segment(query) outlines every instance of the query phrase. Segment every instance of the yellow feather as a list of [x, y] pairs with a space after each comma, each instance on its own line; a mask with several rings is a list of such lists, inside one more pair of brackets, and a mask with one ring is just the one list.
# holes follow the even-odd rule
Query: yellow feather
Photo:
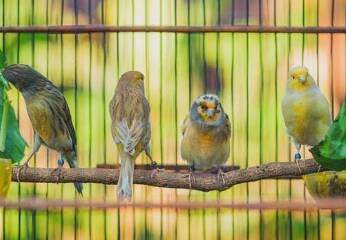
[[[312, 77], [299, 68], [297, 72], [291, 70], [289, 79], [287, 85], [286, 94], [282, 101], [282, 111], [288, 134], [293, 138], [295, 143], [305, 145], [313, 146], [319, 143], [323, 138], [328, 129], [331, 122], [331, 117], [329, 109], [329, 104], [315, 83]], [[306, 81], [301, 81], [300, 78], [306, 77]]]

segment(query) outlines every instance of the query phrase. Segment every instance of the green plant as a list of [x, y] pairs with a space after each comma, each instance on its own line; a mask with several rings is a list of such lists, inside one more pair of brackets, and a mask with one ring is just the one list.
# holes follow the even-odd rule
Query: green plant
[[0, 121], [0, 158], [11, 159], [12, 163], [16, 163], [20, 161], [24, 156], [24, 151], [27, 144], [21, 135], [19, 129], [19, 127], [14, 110], [7, 96], [7, 92], [10, 88], [8, 81], [3, 77], [2, 72], [3, 69], [6, 65], [6, 59], [4, 54], [0, 50]]

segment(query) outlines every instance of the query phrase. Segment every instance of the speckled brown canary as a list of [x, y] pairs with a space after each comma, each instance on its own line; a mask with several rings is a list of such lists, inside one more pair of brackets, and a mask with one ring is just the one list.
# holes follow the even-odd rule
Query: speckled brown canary
[[149, 144], [151, 133], [151, 129], [149, 119], [150, 107], [144, 92], [144, 78], [143, 74], [137, 71], [129, 71], [122, 75], [119, 80], [113, 97], [110, 103], [110, 114], [112, 121], [111, 130], [114, 141], [117, 145], [119, 151], [121, 162], [121, 166], [117, 192], [119, 200], [128, 199], [130, 200], [132, 195], [132, 190], [134, 166], [135, 161], [138, 155], [144, 150], [148, 157], [151, 159], [149, 148]]
[[220, 168], [227, 160], [230, 152], [230, 137], [231, 133], [230, 124], [227, 114], [225, 113], [217, 96], [213, 95], [204, 95], [197, 98], [193, 103], [189, 115], [185, 118], [182, 129], [183, 136], [181, 146], [181, 152], [182, 158], [188, 162], [192, 171], [194, 169], [203, 171], [214, 168], [219, 168], [219, 174], [223, 174]]
[[[77, 168], [77, 162], [76, 135], [72, 122], [69, 108], [63, 94], [44, 76], [29, 66], [21, 64], [15, 64], [7, 67], [3, 70], [3, 76], [15, 86], [23, 95], [26, 105], [28, 114], [34, 130], [34, 142], [33, 151], [22, 167], [26, 168], [30, 159], [39, 149], [42, 144], [61, 153], [61, 158], [58, 162], [59, 176], [65, 158], [71, 168]], [[75, 182], [75, 187], [78, 192], [82, 194], [82, 183]]]

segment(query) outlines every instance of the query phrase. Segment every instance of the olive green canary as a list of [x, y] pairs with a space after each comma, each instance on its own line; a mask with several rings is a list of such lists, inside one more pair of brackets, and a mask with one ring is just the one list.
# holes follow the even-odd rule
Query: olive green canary
[[150, 109], [149, 103], [145, 97], [144, 86], [144, 75], [137, 71], [130, 71], [123, 74], [120, 78], [117, 84], [113, 98], [110, 102], [109, 109], [112, 122], [111, 126], [111, 130], [114, 142], [116, 143], [120, 155], [121, 163], [120, 174], [117, 189], [118, 200], [122, 200], [126, 199], [130, 200], [132, 196], [132, 190], [134, 167], [135, 161], [138, 155], [144, 150], [146, 154], [151, 160], [149, 145], [151, 134], [151, 127], [149, 119]]
[[181, 144], [181, 152], [182, 158], [188, 162], [191, 173], [194, 169], [203, 171], [215, 168], [219, 169], [219, 174], [223, 179], [223, 173], [220, 167], [227, 161], [230, 153], [230, 144], [231, 128], [228, 116], [224, 111], [222, 106], [217, 96], [209, 94], [198, 97], [193, 103], [189, 115], [185, 118], [182, 129], [183, 138]]
[[[47, 78], [29, 66], [21, 64], [16, 64], [6, 67], [3, 71], [3, 76], [15, 86], [22, 94], [25, 101], [28, 114], [31, 121], [34, 132], [34, 144], [32, 152], [21, 168], [28, 168], [28, 162], [39, 149], [42, 144], [61, 153], [61, 158], [58, 162], [58, 166], [59, 176], [64, 163], [65, 158], [71, 168], [77, 168], [77, 153], [76, 136], [71, 117], [68, 105], [64, 96]], [[76, 182], [74, 184], [77, 191], [81, 194], [83, 186], [82, 183]]]
[[315, 146], [323, 139], [330, 125], [332, 120], [328, 102], [309, 73], [307, 68], [303, 66], [293, 67], [289, 72], [289, 76], [286, 88], [286, 93], [282, 100], [282, 111], [284, 120], [289, 136], [292, 138], [296, 148], [295, 161], [301, 159], [300, 148], [301, 150], [301, 145]]

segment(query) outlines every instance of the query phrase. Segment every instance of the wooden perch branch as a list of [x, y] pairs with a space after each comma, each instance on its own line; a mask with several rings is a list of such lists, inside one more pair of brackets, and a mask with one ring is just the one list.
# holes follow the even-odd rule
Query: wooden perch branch
[[[224, 176], [225, 183], [218, 179], [217, 174], [196, 172], [193, 174], [194, 180], [190, 185], [189, 176], [187, 172], [177, 172], [166, 170], [153, 172], [153, 170], [136, 169], [134, 175], [134, 184], [139, 184], [146, 185], [169, 188], [174, 188], [193, 189], [202, 191], [221, 190], [225, 190], [235, 185], [243, 183], [256, 181], [264, 179], [286, 179], [295, 178], [305, 174], [313, 173], [319, 171], [319, 166], [315, 161], [311, 160], [299, 160], [300, 172], [295, 162], [274, 162], [253, 167], [226, 172]], [[60, 183], [82, 182], [87, 183], [116, 184], [119, 176], [119, 169], [102, 169], [98, 168], [86, 169], [88, 168], [72, 169], [64, 168], [61, 173]], [[54, 172], [54, 169], [38, 168], [28, 168], [27, 170], [21, 171], [19, 177], [21, 182], [33, 182], [56, 183], [57, 179], [57, 172]], [[18, 167], [14, 167], [13, 172], [12, 181], [18, 181], [17, 177]]]

